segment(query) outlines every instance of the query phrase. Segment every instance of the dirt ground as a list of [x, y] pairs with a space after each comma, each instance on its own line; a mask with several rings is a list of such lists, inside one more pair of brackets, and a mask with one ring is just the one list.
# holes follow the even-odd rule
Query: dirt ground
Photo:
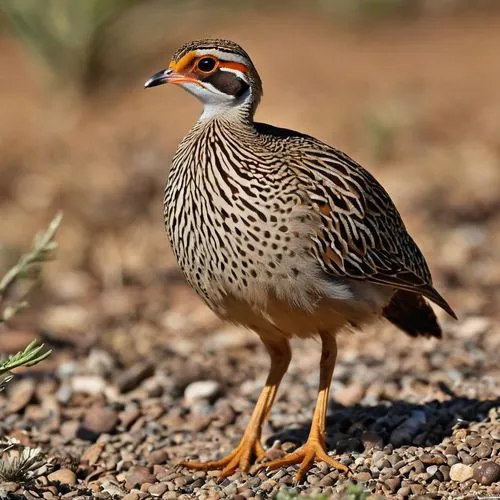
[[[0, 351], [13, 353], [37, 336], [55, 348], [55, 354], [38, 366], [20, 374], [0, 396], [0, 435], [14, 437], [27, 446], [40, 446], [47, 457], [47, 468], [34, 484], [0, 483], [0, 498], [237, 498], [271, 498], [278, 492], [343, 495], [348, 481], [358, 483], [371, 494], [389, 498], [475, 498], [500, 496], [500, 158], [500, 12], [424, 17], [351, 24], [293, 11], [276, 14], [226, 13], [205, 26], [202, 19], [186, 17], [173, 35], [166, 35], [163, 55], [147, 59], [120, 84], [82, 101], [47, 93], [37, 69], [21, 44], [5, 34], [0, 40], [0, 272], [6, 269], [59, 208], [64, 210], [58, 259], [46, 267], [43, 281], [32, 293], [30, 309], [0, 333]], [[209, 34], [235, 39], [249, 51], [263, 79], [265, 95], [257, 119], [306, 132], [341, 148], [366, 166], [389, 191], [430, 265], [436, 286], [460, 315], [457, 323], [437, 310], [444, 330], [443, 341], [410, 339], [384, 322], [340, 338], [339, 360], [334, 376], [328, 431], [329, 450], [353, 471], [349, 480], [318, 463], [301, 485], [292, 483], [294, 468], [249, 475], [239, 473], [217, 485], [213, 473], [193, 473], [175, 465], [186, 456], [207, 459], [221, 455], [237, 443], [265, 378], [268, 360], [255, 335], [219, 321], [184, 284], [163, 232], [162, 193], [170, 156], [199, 113], [199, 105], [191, 97], [172, 87], [143, 91], [142, 82], [165, 65], [177, 43]], [[294, 342], [294, 358], [264, 433], [271, 458], [305, 441], [313, 407], [318, 373], [318, 342]]]

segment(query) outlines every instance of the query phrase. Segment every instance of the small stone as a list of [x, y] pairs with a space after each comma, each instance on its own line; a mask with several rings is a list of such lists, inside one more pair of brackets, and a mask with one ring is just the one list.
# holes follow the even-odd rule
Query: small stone
[[333, 471], [325, 476], [319, 481], [318, 486], [322, 487], [333, 486], [337, 482], [339, 475], [338, 471]]
[[365, 450], [375, 449], [380, 451], [383, 447], [383, 438], [377, 433], [373, 431], [366, 431], [361, 435], [361, 440], [364, 446]]
[[496, 425], [490, 432], [490, 436], [495, 440], [500, 441], [500, 425]]
[[92, 434], [96, 437], [103, 433], [109, 433], [114, 430], [118, 422], [118, 413], [114, 410], [110, 408], [99, 406], [96, 406], [89, 408], [85, 414], [81, 427], [78, 432], [79, 436]]
[[425, 494], [426, 493], [426, 489], [424, 485], [416, 483], [414, 483], [410, 485], [410, 488], [412, 495], [416, 496], [420, 496]]
[[460, 463], [457, 463], [450, 467], [450, 480], [458, 482], [465, 482], [473, 477], [473, 468], [468, 465]]
[[411, 492], [409, 486], [402, 486], [397, 492], [398, 497], [404, 498], [408, 498]]
[[61, 384], [56, 393], [56, 398], [58, 402], [64, 405], [65, 405], [70, 401], [73, 394], [73, 390], [71, 384], [70, 384], [66, 381]]
[[445, 481], [446, 482], [450, 480], [450, 466], [446, 465], [442, 465], [440, 466], [439, 467], [439, 472], [441, 473], [443, 477], [443, 481]]
[[491, 319], [481, 316], [471, 316], [473, 317], [464, 318], [461, 322], [456, 325], [455, 333], [459, 336], [468, 339], [476, 338], [481, 335], [488, 331], [491, 326]]
[[132, 492], [125, 495], [122, 500], [140, 500], [139, 494]]
[[6, 413], [10, 414], [14, 414], [19, 412], [27, 406], [31, 401], [35, 393], [35, 389], [36, 389], [34, 380], [30, 378], [26, 378], [15, 381], [9, 389], [8, 394], [8, 402], [6, 410]]
[[274, 447], [272, 447], [265, 451], [266, 457], [266, 459], [270, 461], [280, 459], [285, 455], [284, 451], [280, 449], [273, 446]]
[[366, 471], [362, 472], [360, 472], [353, 475], [353, 478], [357, 481], [362, 482], [366, 482], [372, 479], [370, 472]]
[[378, 464], [385, 460], [386, 460], [387, 455], [384, 451], [378, 450], [374, 452], [372, 456], [372, 462], [380, 468]]
[[277, 483], [277, 482], [271, 479], [268, 479], [260, 484], [260, 488], [264, 491], [267, 492], [269, 492], [274, 488]]
[[151, 496], [156, 497], [160, 497], [167, 489], [167, 488], [166, 484], [162, 483], [157, 483], [152, 485], [148, 488], [148, 492]]
[[189, 405], [196, 401], [201, 399], [214, 400], [219, 393], [221, 388], [219, 383], [214, 380], [200, 380], [190, 383], [186, 388], [184, 392], [184, 396], [185, 402]]
[[458, 458], [463, 464], [467, 465], [471, 465], [475, 463], [478, 459], [470, 454], [463, 450], [462, 450], [458, 452]]
[[132, 406], [119, 413], [119, 418], [121, 426], [128, 430], [131, 425], [141, 416], [141, 412], [139, 408]]
[[392, 492], [398, 491], [401, 485], [401, 478], [399, 477], [393, 477], [388, 479], [383, 483], [389, 488], [389, 490]]
[[438, 470], [438, 465], [431, 465], [426, 468], [427, 475], [428, 473], [430, 477], [434, 476]]
[[484, 462], [478, 463], [473, 467], [473, 476], [475, 480], [479, 483], [483, 485], [488, 486], [496, 482], [500, 481], [500, 465], [492, 461], [488, 461]]
[[96, 375], [76, 375], [71, 380], [71, 387], [73, 392], [77, 393], [81, 393], [91, 395], [96, 395], [104, 393], [107, 386], [105, 379], [100, 376]]
[[152, 484], [156, 482], [155, 476], [151, 473], [147, 467], [139, 466], [133, 466], [125, 473], [125, 485], [127, 489], [131, 489], [136, 487], [140, 487], [146, 483], [150, 483]]
[[165, 464], [168, 458], [168, 453], [163, 449], [159, 449], [161, 450], [156, 450], [151, 452], [147, 458], [147, 462], [153, 465], [156, 465]]
[[475, 457], [482, 458], [487, 458], [491, 456], [491, 453], [492, 449], [489, 443], [485, 442], [484, 442], [479, 445], [471, 450], [471, 452]]
[[452, 445], [448, 445], [444, 451], [445, 455], [455, 455], [459, 452], [458, 451], [456, 447], [457, 446]]
[[344, 406], [351, 406], [355, 404], [360, 402], [363, 398], [365, 393], [365, 389], [362, 385], [355, 383], [344, 387], [339, 390], [335, 391], [334, 397], [337, 402]]
[[109, 479], [111, 480], [106, 480], [102, 482], [101, 487], [102, 491], [107, 493], [108, 494], [113, 498], [121, 498], [124, 496], [125, 492], [120, 486], [114, 479]]
[[82, 461], [86, 461], [91, 466], [96, 464], [104, 448], [104, 443], [95, 443], [88, 448], [83, 454], [81, 458]]
[[444, 464], [446, 463], [446, 459], [443, 455], [439, 454], [435, 454], [425, 453], [420, 456], [420, 461], [425, 464], [428, 465], [439, 465]]
[[6, 493], [13, 493], [17, 491], [20, 487], [20, 484], [16, 482], [11, 481], [9, 482], [2, 482], [0, 487], [0, 491], [2, 491], [2, 490]]
[[128, 392], [138, 387], [141, 382], [150, 377], [154, 374], [155, 368], [153, 364], [145, 362], [140, 362], [142, 363], [137, 363], [125, 371], [120, 374], [116, 381], [119, 391], [123, 393]]
[[64, 468], [58, 470], [51, 473], [47, 476], [48, 480], [52, 482], [58, 482], [62, 484], [75, 485], [77, 481], [76, 474], [70, 469]]

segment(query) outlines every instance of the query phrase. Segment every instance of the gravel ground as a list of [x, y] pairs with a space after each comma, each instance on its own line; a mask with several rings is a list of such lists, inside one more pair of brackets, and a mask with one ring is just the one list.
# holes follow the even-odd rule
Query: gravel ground
[[[298, 486], [292, 483], [295, 467], [252, 475], [238, 473], [217, 485], [214, 473], [192, 472], [175, 465], [181, 458], [198, 457], [203, 460], [221, 456], [238, 442], [265, 379], [269, 361], [255, 334], [221, 323], [182, 282], [162, 231], [161, 200], [166, 158], [195, 115], [194, 103], [174, 92], [153, 96], [129, 90], [96, 102], [75, 118], [59, 115], [56, 131], [47, 125], [44, 95], [34, 85], [33, 72], [18, 47], [0, 37], [0, 73], [18, 77], [5, 82], [0, 103], [12, 119], [0, 124], [3, 149], [0, 165], [0, 234], [6, 245], [0, 249], [1, 271], [60, 207], [66, 214], [58, 235], [60, 258], [45, 269], [44, 280], [32, 296], [32, 307], [8, 328], [0, 330], [2, 352], [16, 352], [38, 334], [56, 353], [36, 367], [19, 374], [0, 395], [0, 437], [16, 439], [25, 447], [40, 447], [44, 456], [38, 478], [24, 485], [14, 481], [0, 484], [0, 498], [93, 498], [266, 499], [283, 490], [343, 498], [347, 484], [357, 483], [376, 498], [475, 498], [500, 496], [500, 280], [499, 139], [498, 15], [480, 19], [470, 16], [411, 23], [404, 30], [332, 31], [330, 24], [286, 14], [278, 30], [274, 19], [259, 18], [238, 25], [238, 39], [250, 48], [265, 78], [266, 98], [259, 118], [309, 132], [341, 147], [368, 165], [393, 196], [410, 230], [427, 256], [437, 285], [461, 318], [456, 322], [439, 313], [444, 330], [444, 340], [411, 339], [382, 322], [354, 334], [341, 334], [327, 429], [328, 450], [352, 471], [348, 479], [318, 463]], [[294, 358], [264, 432], [269, 459], [304, 443], [312, 413], [318, 375], [319, 344], [312, 341], [294, 342]], [[379, 158], [362, 132], [368, 108], [395, 105], [408, 94], [413, 96], [403, 122], [395, 124], [393, 145]], [[320, 61], [314, 95], [310, 91], [310, 71], [294, 75], [294, 84], [283, 91], [297, 60], [309, 60], [311, 46], [319, 46], [343, 67], [340, 80]], [[285, 46], [296, 47], [276, 62], [268, 54]], [[299, 46], [293, 35], [308, 27], [309, 43]], [[384, 79], [367, 81], [381, 64]], [[182, 38], [200, 35], [195, 24]], [[253, 26], [260, 25], [261, 35], [256, 41]], [[164, 58], [150, 65], [156, 69], [164, 66]], [[170, 113], [158, 113], [159, 101]]]
[[[104, 347], [76, 346], [82, 353], [75, 359], [60, 360], [64, 353], [59, 352], [54, 374], [47, 365], [37, 376], [18, 377], [0, 398], [2, 417], [0, 431], [28, 445], [40, 447], [47, 455], [48, 470], [33, 483], [33, 492], [40, 491], [44, 498], [73, 498], [78, 495], [100, 498], [269, 498], [284, 487], [307, 493], [340, 494], [346, 487], [348, 479], [320, 463], [310, 471], [303, 484], [293, 485], [294, 467], [250, 475], [237, 473], [218, 485], [213, 473], [191, 472], [176, 465], [176, 461], [187, 456], [210, 459], [227, 451], [238, 442], [263, 382], [267, 361], [263, 350], [250, 333], [219, 323], [203, 306], [193, 301], [190, 316], [182, 315], [177, 308], [148, 319], [153, 323], [175, 325], [167, 345], [157, 346], [147, 359], [126, 367]], [[498, 362], [500, 337], [497, 324], [484, 317], [470, 316], [455, 324], [445, 321], [445, 341], [408, 339], [383, 323], [356, 335], [345, 334], [341, 339], [340, 359], [334, 376], [333, 397], [327, 429], [329, 450], [351, 469], [350, 481], [358, 482], [368, 491], [385, 497], [422, 495], [438, 498], [500, 494], [500, 373]], [[270, 459], [305, 442], [317, 384], [318, 345], [312, 341], [294, 343], [300, 352], [284, 383], [265, 433]], [[0, 486], [14, 498], [25, 488], [15, 483]], [[196, 333], [187, 338], [183, 334], [184, 328]], [[179, 285], [179, 296], [189, 294]]]

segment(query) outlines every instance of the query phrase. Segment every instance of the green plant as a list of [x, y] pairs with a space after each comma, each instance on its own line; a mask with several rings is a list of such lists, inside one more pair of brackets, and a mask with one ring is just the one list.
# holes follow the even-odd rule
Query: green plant
[[[54, 240], [55, 233], [63, 216], [59, 213], [54, 218], [45, 232], [40, 233], [35, 237], [32, 250], [20, 257], [18, 261], [0, 280], [0, 323], [6, 323], [22, 310], [26, 308], [28, 304], [25, 299], [32, 285], [39, 276], [41, 269], [41, 264], [52, 259], [57, 248], [57, 244]], [[39, 345], [36, 339], [23, 350], [0, 361], [0, 391], [12, 378], [12, 370], [21, 366], [32, 366], [38, 363], [50, 355], [52, 351], [47, 349], [43, 344]], [[21, 291], [14, 289], [22, 281], [29, 281], [28, 286]]]
[[17, 296], [12, 299], [14, 286], [22, 280], [30, 279], [31, 283], [39, 276], [42, 263], [53, 259], [54, 252], [57, 248], [57, 244], [54, 240], [55, 233], [62, 219], [62, 214], [58, 213], [50, 223], [47, 230], [36, 235], [33, 244], [33, 249], [29, 252], [22, 255], [18, 261], [0, 280], [0, 323], [4, 323], [8, 321], [19, 312], [27, 307], [27, 303], [24, 299], [28, 292], [29, 288], [24, 291], [21, 296]]
[[348, 483], [346, 490], [346, 500], [365, 500], [370, 496], [370, 492], [365, 490], [361, 484]]
[[46, 348], [44, 344], [38, 344], [38, 340], [33, 340], [24, 350], [17, 353], [0, 362], [0, 391], [4, 389], [5, 385], [11, 380], [13, 376], [11, 370], [12, 370], [21, 366], [28, 367], [33, 366], [49, 356], [52, 352], [52, 350]]
[[278, 492], [274, 500], [329, 500], [328, 496], [324, 494], [314, 495], [307, 495], [301, 494], [294, 489], [283, 489]]

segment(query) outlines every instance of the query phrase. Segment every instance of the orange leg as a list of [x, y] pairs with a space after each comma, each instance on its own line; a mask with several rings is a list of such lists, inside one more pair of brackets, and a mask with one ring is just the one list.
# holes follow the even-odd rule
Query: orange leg
[[320, 376], [319, 389], [316, 406], [314, 412], [310, 432], [307, 441], [302, 447], [295, 451], [286, 455], [282, 458], [263, 464], [259, 465], [259, 469], [265, 468], [274, 469], [282, 467], [286, 467], [293, 464], [301, 464], [295, 476], [295, 481], [301, 481], [306, 473], [315, 461], [324, 461], [333, 468], [345, 473], [349, 471], [347, 467], [328, 455], [325, 446], [324, 434], [325, 434], [326, 417], [329, 395], [329, 391], [335, 365], [337, 353], [337, 348], [335, 336], [327, 333], [321, 333], [322, 345], [322, 353], [320, 365]]
[[220, 460], [206, 462], [184, 461], [179, 465], [198, 470], [205, 470], [222, 469], [218, 478], [219, 482], [232, 474], [237, 470], [247, 472], [254, 461], [263, 458], [265, 451], [260, 441], [262, 426], [270, 411], [280, 383], [288, 367], [291, 357], [291, 352], [288, 340], [281, 338], [270, 340], [262, 338], [271, 358], [271, 365], [266, 384], [259, 397], [249, 422], [239, 445], [228, 454]]

